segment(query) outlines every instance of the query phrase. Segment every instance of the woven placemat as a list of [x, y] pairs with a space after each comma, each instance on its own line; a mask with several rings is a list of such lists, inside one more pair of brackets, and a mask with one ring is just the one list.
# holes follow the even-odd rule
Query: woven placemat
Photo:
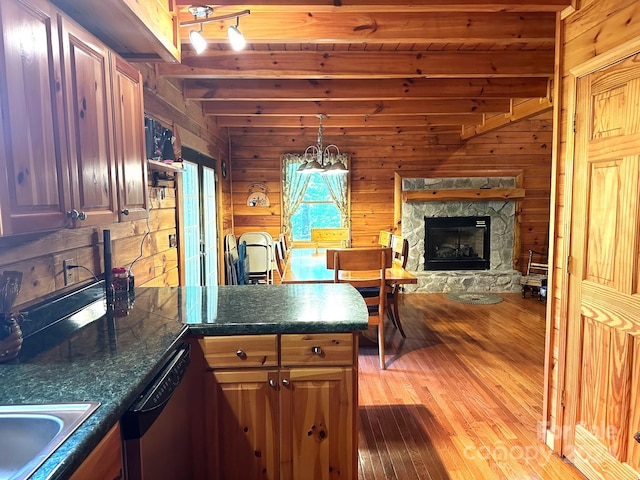
[[459, 292], [453, 292], [446, 294], [447, 298], [461, 303], [470, 304], [494, 304], [502, 302], [504, 300], [498, 295], [487, 293]]

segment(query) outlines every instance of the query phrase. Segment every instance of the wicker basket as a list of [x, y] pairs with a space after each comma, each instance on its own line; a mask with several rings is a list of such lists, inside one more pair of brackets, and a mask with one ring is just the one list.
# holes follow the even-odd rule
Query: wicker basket
[[12, 360], [12, 359], [16, 358], [20, 351], [23, 341], [21, 328], [15, 318], [12, 316], [7, 319], [1, 321], [7, 321], [11, 329], [11, 333], [7, 336], [1, 339], [0, 340], [0, 363]]

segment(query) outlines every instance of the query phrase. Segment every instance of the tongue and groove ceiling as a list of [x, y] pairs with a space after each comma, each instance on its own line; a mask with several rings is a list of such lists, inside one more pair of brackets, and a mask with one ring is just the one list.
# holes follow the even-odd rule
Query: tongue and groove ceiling
[[[198, 56], [192, 49], [188, 37], [190, 27], [180, 28], [183, 61], [179, 64], [159, 63], [156, 70], [160, 75], [181, 80], [185, 97], [202, 104], [203, 111], [232, 134], [310, 129], [317, 130], [317, 114], [328, 115], [324, 123], [326, 133], [390, 134], [419, 129], [429, 132], [459, 133], [463, 139], [550, 109], [554, 63], [556, 15], [570, 4], [570, 0], [509, 1], [449, 0], [417, 0], [401, 2], [362, 0], [308, 1], [266, 0], [250, 4], [231, 0], [222, 5], [212, 4], [214, 17], [249, 9], [251, 14], [240, 18], [239, 27], [248, 43], [242, 52], [234, 52], [228, 44], [226, 30], [236, 19], [202, 24], [202, 33], [209, 43], [207, 50]], [[188, 9], [192, 1], [176, 0], [180, 22], [194, 20]]]

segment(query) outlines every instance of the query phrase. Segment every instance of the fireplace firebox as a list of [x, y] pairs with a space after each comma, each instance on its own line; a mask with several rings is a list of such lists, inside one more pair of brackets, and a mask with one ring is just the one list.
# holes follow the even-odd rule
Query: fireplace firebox
[[425, 217], [425, 270], [488, 270], [490, 266], [490, 216], [472, 217]]

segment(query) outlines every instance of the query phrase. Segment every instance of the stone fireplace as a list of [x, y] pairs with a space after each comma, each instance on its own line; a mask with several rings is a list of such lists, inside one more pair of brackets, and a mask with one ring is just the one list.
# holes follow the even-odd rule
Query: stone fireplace
[[[513, 258], [515, 218], [515, 202], [508, 200], [486, 200], [465, 199], [458, 201], [446, 201], [402, 202], [402, 233], [409, 240], [410, 250], [407, 268], [418, 277], [418, 284], [406, 286], [405, 291], [432, 292], [466, 291], [479, 292], [520, 292], [519, 278], [521, 274], [513, 268]], [[401, 190], [448, 190], [516, 188], [515, 177], [468, 177], [462, 178], [403, 178]], [[435, 245], [429, 245], [429, 239], [434, 241]]]

